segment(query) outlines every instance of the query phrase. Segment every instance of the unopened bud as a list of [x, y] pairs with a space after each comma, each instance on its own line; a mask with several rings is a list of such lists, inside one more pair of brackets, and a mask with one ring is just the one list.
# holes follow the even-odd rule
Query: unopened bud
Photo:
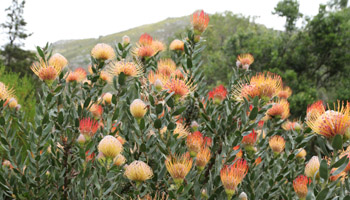
[[129, 44], [130, 42], [130, 37], [126, 35], [124, 37], [123, 35], [122, 42], [124, 46], [125, 46]]
[[245, 192], [243, 192], [239, 195], [239, 199], [242, 200], [248, 200], [248, 198]]
[[157, 91], [161, 91], [163, 89], [163, 85], [161, 81], [158, 79], [157, 79], [154, 84]]
[[80, 134], [77, 139], [77, 142], [82, 145], [83, 144], [86, 142], [85, 136], [81, 134]]

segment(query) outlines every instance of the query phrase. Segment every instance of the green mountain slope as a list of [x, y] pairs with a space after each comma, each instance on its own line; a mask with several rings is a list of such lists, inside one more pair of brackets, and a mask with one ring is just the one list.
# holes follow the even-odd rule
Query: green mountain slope
[[159, 22], [153, 24], [149, 24], [141, 26], [117, 33], [112, 34], [104, 36], [97, 38], [84, 39], [78, 40], [67, 40], [59, 41], [53, 44], [54, 51], [62, 54], [69, 60], [71, 68], [81, 67], [85, 67], [88, 65], [90, 57], [90, 50], [98, 43], [105, 43], [112, 44], [116, 42], [120, 42], [124, 35], [128, 35], [133, 43], [139, 40], [140, 35], [146, 32], [151, 35], [158, 40], [165, 42], [167, 42], [169, 37], [174, 37], [175, 34], [183, 29], [190, 24], [190, 16], [183, 16], [185, 17], [173, 18], [169, 18]]

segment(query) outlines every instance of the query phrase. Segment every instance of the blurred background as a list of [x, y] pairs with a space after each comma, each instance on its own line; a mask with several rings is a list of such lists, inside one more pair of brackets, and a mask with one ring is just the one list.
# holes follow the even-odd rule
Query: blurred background
[[102, 0], [98, 1], [70, 0], [0, 0], [0, 81], [15, 88], [19, 100], [29, 119], [34, 116], [35, 93], [37, 89], [37, 81], [29, 67], [36, 58], [35, 51], [36, 46], [44, 46], [47, 42], [51, 43], [55, 53], [59, 52], [69, 60], [69, 68], [74, 69], [80, 67], [87, 68], [90, 60], [90, 50], [96, 44], [102, 42], [112, 44], [119, 43], [124, 35], [129, 35], [133, 44], [145, 32], [168, 45], [175, 38], [185, 39], [184, 30], [190, 28], [190, 16], [194, 11], [201, 9], [210, 14], [209, 28], [204, 34], [207, 46], [203, 56], [205, 59], [202, 67], [208, 89], [220, 84], [228, 85], [237, 56], [242, 53], [250, 53], [256, 58], [251, 68], [254, 72], [271, 71], [282, 76], [283, 81], [294, 90], [290, 100], [292, 117], [304, 117], [307, 105], [319, 99], [329, 102], [336, 100], [350, 100], [350, 11], [348, 0], [258, 0], [178, 1], [174, 2], [160, 1], [139, 1], [135, 0], [125, 1]]

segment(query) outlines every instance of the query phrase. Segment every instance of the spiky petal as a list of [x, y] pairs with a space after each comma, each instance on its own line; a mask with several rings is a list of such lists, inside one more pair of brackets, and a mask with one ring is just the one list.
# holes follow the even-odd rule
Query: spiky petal
[[176, 69], [176, 65], [174, 61], [171, 59], [163, 59], [159, 60], [157, 64], [157, 68], [159, 72], [160, 73], [164, 75], [169, 77], [170, 76], [174, 73]]
[[227, 95], [227, 91], [225, 87], [223, 85], [219, 85], [219, 86], [215, 88], [208, 93], [209, 99], [211, 99], [215, 102], [213, 103], [219, 104], [225, 99]]
[[61, 70], [60, 66], [56, 65], [49, 65], [45, 62], [44, 61], [40, 61], [40, 62], [33, 63], [32, 67], [31, 65], [31, 70], [43, 81], [50, 83], [54, 80], [55, 80], [58, 75], [60, 74]]
[[129, 165], [125, 168], [125, 172], [124, 175], [130, 180], [135, 181], [138, 183], [145, 181], [153, 177], [153, 171], [151, 167], [144, 162], [142, 161], [137, 160], [135, 161], [134, 161]]
[[196, 158], [196, 165], [200, 171], [203, 170], [207, 163], [209, 162], [211, 154], [210, 149], [206, 146], [203, 145], [201, 149], [197, 155]]
[[258, 86], [260, 98], [267, 98], [269, 99], [273, 97], [278, 95], [279, 91], [283, 90], [282, 89], [282, 80], [280, 76], [276, 74], [274, 74], [270, 72], [265, 72], [263, 73], [259, 73], [251, 78], [250, 81], [250, 85], [255, 85], [257, 88]]
[[99, 126], [97, 121], [93, 119], [88, 118], [84, 118], [80, 120], [79, 127], [80, 133], [86, 137], [92, 137], [97, 131]]
[[254, 62], [254, 58], [251, 54], [247, 53], [249, 54], [240, 54], [237, 58], [237, 63], [236, 61], [237, 67], [243, 66], [242, 67], [242, 68], [248, 70], [250, 65]]
[[185, 178], [187, 174], [188, 174], [192, 167], [193, 161], [191, 158], [189, 153], [187, 151], [187, 153], [180, 155], [172, 155], [168, 156], [165, 162], [166, 167], [169, 173], [174, 180], [175, 183], [177, 184], [181, 184]]
[[184, 42], [180, 40], [176, 39], [172, 41], [169, 47], [170, 50], [177, 51], [184, 51]]
[[195, 132], [187, 136], [186, 144], [188, 149], [189, 149], [191, 156], [194, 156], [198, 154], [201, 149], [202, 145], [204, 141], [203, 135], [198, 131]]
[[66, 58], [60, 54], [59, 53], [55, 53], [55, 54], [51, 56], [48, 62], [49, 65], [52, 66], [56, 66], [62, 70], [63, 68], [67, 66], [68, 62]]
[[110, 60], [114, 58], [115, 58], [115, 53], [113, 49], [110, 45], [104, 43], [100, 43], [96, 45], [95, 45], [91, 51], [91, 56], [95, 58], [95, 59], [106, 60]]
[[306, 198], [308, 191], [308, 186], [311, 182], [311, 179], [303, 175], [299, 175], [293, 182], [293, 184], [294, 190], [299, 198], [302, 199]]
[[283, 99], [270, 103], [272, 104], [272, 106], [269, 110], [268, 108], [267, 115], [270, 117], [282, 117], [280, 118], [284, 119], [288, 118], [290, 114], [289, 103], [287, 100]]
[[201, 11], [197, 11], [194, 13], [193, 13], [191, 22], [194, 30], [200, 33], [204, 32], [206, 29], [209, 23], [209, 15], [202, 10]]
[[269, 141], [269, 145], [273, 152], [277, 153], [281, 153], [284, 150], [285, 146], [285, 141], [283, 137], [278, 135], [274, 135], [276, 136], [272, 136]]
[[120, 61], [113, 63], [110, 64], [107, 69], [107, 72], [114, 76], [118, 76], [119, 74], [123, 72], [126, 76], [137, 77], [138, 77], [143, 74], [143, 69], [141, 65], [137, 63], [133, 62], [128, 62], [124, 60]]
[[234, 164], [230, 165], [225, 165], [220, 171], [220, 176], [221, 180], [226, 192], [229, 197], [228, 199], [230, 199], [233, 195], [234, 194], [237, 187], [242, 181], [246, 175], [248, 171], [248, 167], [247, 162], [243, 159], [238, 159]]
[[193, 92], [193, 91], [196, 87], [188, 80], [183, 80], [179, 78], [172, 78], [165, 84], [164, 88], [167, 89], [168, 89], [168, 93], [170, 93], [174, 92], [174, 95], [176, 99], [184, 98], [188, 95]]

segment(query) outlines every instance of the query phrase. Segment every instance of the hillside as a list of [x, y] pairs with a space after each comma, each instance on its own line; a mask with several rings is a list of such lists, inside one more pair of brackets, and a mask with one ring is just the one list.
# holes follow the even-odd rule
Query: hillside
[[138, 40], [139, 36], [145, 32], [149, 33], [151, 35], [155, 38], [164, 42], [168, 42], [167, 38], [174, 36], [178, 32], [182, 30], [190, 24], [190, 19], [188, 15], [183, 17], [175, 18], [169, 18], [159, 22], [145, 25], [137, 27], [124, 31], [104, 36], [97, 38], [84, 39], [78, 40], [67, 40], [59, 41], [53, 44], [55, 52], [59, 52], [63, 55], [68, 59], [70, 63], [70, 67], [74, 68], [82, 66], [82, 67], [86, 66], [89, 62], [89, 58], [90, 51], [95, 44], [103, 42], [104, 43], [112, 44], [116, 42], [120, 42], [122, 37], [127, 34], [131, 39], [132, 43]]

